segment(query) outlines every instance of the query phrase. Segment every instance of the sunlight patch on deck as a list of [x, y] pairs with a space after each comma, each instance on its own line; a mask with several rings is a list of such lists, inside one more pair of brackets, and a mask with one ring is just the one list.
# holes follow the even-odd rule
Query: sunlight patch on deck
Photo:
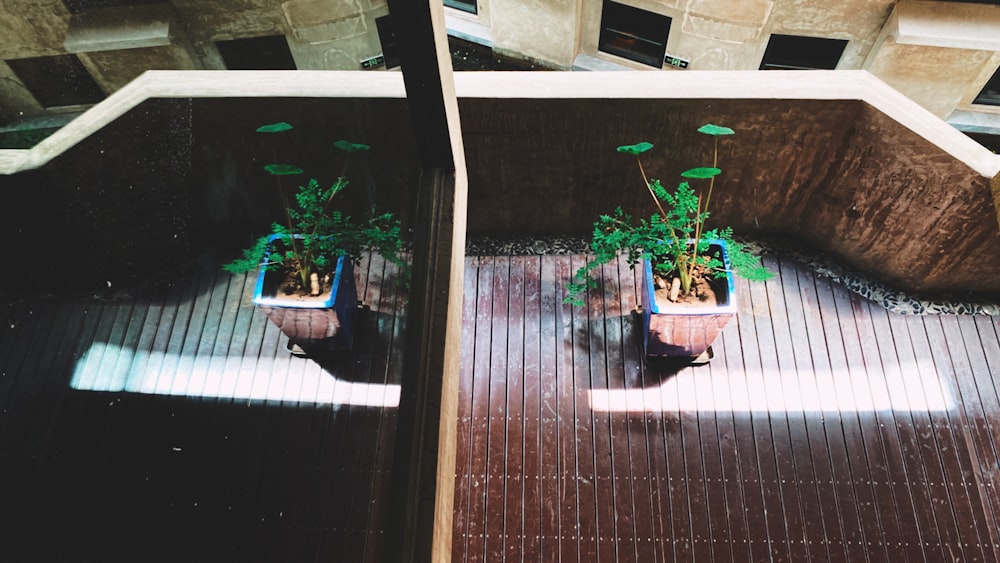
[[586, 391], [589, 404], [594, 411], [607, 412], [812, 412], [947, 411], [954, 406], [954, 399], [939, 378], [932, 361], [917, 361], [910, 365], [900, 365], [899, 373], [861, 376], [846, 369], [833, 369], [819, 374], [811, 370], [801, 370], [791, 373], [767, 368], [756, 376], [714, 375], [708, 366], [687, 369], [657, 386], [629, 389], [595, 389]]
[[303, 362], [297, 362], [298, 367], [288, 364], [272, 369], [267, 365], [259, 366], [257, 358], [214, 357], [208, 361], [174, 353], [136, 351], [131, 348], [104, 343], [94, 343], [76, 364], [70, 383], [72, 388], [85, 391], [122, 392], [203, 398], [216, 398], [273, 403], [301, 403], [382, 407], [399, 407], [400, 385], [354, 382], [342, 380], [311, 362], [302, 368]]

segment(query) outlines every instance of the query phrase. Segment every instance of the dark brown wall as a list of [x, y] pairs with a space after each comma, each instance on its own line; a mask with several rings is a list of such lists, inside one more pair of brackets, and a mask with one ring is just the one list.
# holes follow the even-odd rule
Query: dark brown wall
[[[406, 101], [398, 99], [266, 99], [200, 99], [195, 101], [193, 115], [194, 131], [193, 180], [196, 191], [202, 194], [205, 211], [222, 232], [237, 237], [243, 244], [249, 236], [259, 236], [273, 220], [281, 219], [281, 206], [274, 177], [264, 171], [263, 166], [277, 161], [298, 166], [305, 170], [305, 175], [282, 178], [285, 188], [292, 194], [296, 186], [312, 177], [324, 182], [331, 182], [344, 172], [351, 183], [341, 196], [340, 207], [359, 215], [373, 206], [396, 213], [408, 223], [415, 204], [413, 196], [419, 170]], [[348, 157], [332, 145], [340, 139], [371, 145], [371, 151], [355, 153]], [[258, 126], [281, 121], [290, 123], [295, 129], [284, 133], [272, 134], [255, 133]]]
[[461, 99], [460, 106], [470, 181], [469, 234], [586, 234], [596, 216], [620, 206], [633, 213], [650, 214], [654, 208], [632, 158], [614, 151], [616, 146], [646, 140], [657, 146], [642, 160], [649, 175], [673, 187], [684, 169], [711, 164], [711, 139], [694, 131], [709, 122], [731, 127], [738, 133], [720, 144], [720, 167], [724, 172], [713, 196], [713, 217], [717, 224], [730, 224], [740, 232], [779, 235], [826, 252], [896, 287], [926, 293], [1000, 293], [1000, 239], [988, 181], [937, 148], [860, 101], [738, 100], [499, 100]]
[[6, 244], [1, 290], [53, 291], [106, 290], [109, 282], [113, 289], [135, 285], [159, 272], [171, 270], [179, 261], [190, 261], [197, 214], [188, 180], [191, 166], [191, 117], [189, 100], [157, 100], [146, 102], [56, 158], [40, 169], [0, 178], [4, 202], [0, 209], [0, 231]]
[[[280, 161], [299, 165], [318, 178], [332, 181], [343, 169], [344, 161], [332, 144], [341, 138], [372, 145], [372, 150], [351, 161], [347, 174], [353, 183], [344, 194], [344, 209], [361, 214], [372, 205], [395, 212], [408, 222], [415, 204], [413, 194], [418, 171], [405, 100], [371, 99], [160, 99], [147, 101], [37, 170], [0, 177], [4, 203], [0, 210], [0, 231], [8, 245], [5, 270], [15, 274], [0, 280], [0, 291], [88, 292], [130, 288], [159, 283], [161, 274], [173, 274], [198, 264], [213, 268], [237, 255], [239, 249], [267, 231], [271, 221], [281, 217], [281, 205], [271, 177], [261, 167], [272, 161], [274, 138], [254, 133], [257, 126], [277, 121], [290, 121], [297, 129], [281, 138]], [[290, 194], [298, 183], [289, 184]]]

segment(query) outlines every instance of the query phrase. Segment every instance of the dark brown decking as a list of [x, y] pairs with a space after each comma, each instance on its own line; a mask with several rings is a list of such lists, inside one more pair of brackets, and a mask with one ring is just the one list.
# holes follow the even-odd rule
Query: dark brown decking
[[629, 313], [636, 305], [636, 275], [624, 264], [604, 269], [603, 286], [584, 308], [562, 304], [564, 282], [583, 257], [467, 257], [453, 554], [454, 561], [928, 561], [996, 561], [1000, 552], [1000, 461], [997, 440], [1000, 400], [993, 376], [1000, 373], [1000, 318], [983, 316], [900, 316], [787, 262], [766, 258], [778, 277], [766, 283], [737, 282], [741, 311], [714, 346], [715, 358], [708, 366], [682, 367], [644, 361]]
[[[564, 281], [581, 257], [468, 257], [467, 263], [454, 549], [455, 561], [520, 561], [997, 560], [1000, 468], [996, 438], [1000, 400], [992, 375], [1000, 372], [1000, 318], [981, 316], [899, 317], [789, 263], [767, 258], [780, 277], [763, 285], [740, 282], [741, 314], [724, 332], [710, 365], [684, 369], [643, 361], [628, 312], [635, 306], [635, 276], [625, 265], [607, 269], [602, 296], [583, 309], [562, 304]], [[283, 338], [249, 303], [250, 279], [211, 272], [184, 281], [177, 289], [156, 297], [113, 301], [4, 301], [5, 320], [0, 333], [0, 560], [203, 560], [374, 561], [381, 544], [401, 358], [403, 296], [385, 281], [394, 275], [379, 262], [359, 270], [359, 286], [369, 304], [352, 355], [306, 360], [286, 355]]]
[[384, 526], [398, 394], [404, 297], [391, 282], [393, 267], [376, 258], [357, 268], [359, 295], [371, 308], [360, 313], [354, 352], [309, 360], [288, 355], [285, 338], [248, 301], [255, 276], [231, 276], [213, 270], [183, 281], [176, 289], [152, 298], [71, 302], [49, 300], [4, 302], [5, 321], [0, 334], [0, 561], [378, 561]]

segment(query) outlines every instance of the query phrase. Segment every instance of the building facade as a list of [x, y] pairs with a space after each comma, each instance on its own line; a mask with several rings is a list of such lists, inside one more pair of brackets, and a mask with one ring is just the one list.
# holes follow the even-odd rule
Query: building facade
[[[955, 2], [912, 0], [586, 0], [444, 0], [450, 34], [491, 47], [496, 53], [561, 70], [645, 69], [666, 72], [709, 70], [865, 69], [949, 123], [971, 134], [1000, 135], [1000, 1]], [[148, 69], [316, 69], [321, 70], [384, 69], [394, 67], [392, 31], [385, 0], [221, 0], [213, 3], [196, 0], [43, 0], [36, 2], [0, 1], [0, 130], [28, 119], [72, 115], [96, 103]]]

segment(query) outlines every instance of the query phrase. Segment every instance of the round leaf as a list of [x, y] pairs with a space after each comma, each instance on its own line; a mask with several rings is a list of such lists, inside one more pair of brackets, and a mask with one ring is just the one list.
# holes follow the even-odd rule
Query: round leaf
[[700, 127], [697, 131], [712, 136], [733, 135], [734, 131], [730, 128], [722, 126], [711, 124], [707, 124]]
[[704, 179], [711, 178], [721, 173], [721, 169], [712, 167], [701, 167], [687, 170], [681, 173], [681, 176], [685, 178], [696, 179]]
[[643, 153], [653, 148], [653, 144], [646, 142], [642, 142], [632, 145], [619, 146], [617, 149], [618, 152], [626, 153], [634, 155], [638, 155]]
[[272, 175], [297, 175], [303, 173], [303, 169], [292, 165], [284, 164], [270, 164], [264, 166], [264, 169]]
[[256, 131], [260, 133], [274, 133], [287, 131], [293, 129], [292, 125], [285, 122], [280, 122], [266, 125], [259, 127]]
[[345, 140], [340, 140], [334, 143], [335, 147], [346, 152], [351, 153], [359, 151], [365, 151], [370, 149], [369, 145], [362, 144], [350, 142]]

